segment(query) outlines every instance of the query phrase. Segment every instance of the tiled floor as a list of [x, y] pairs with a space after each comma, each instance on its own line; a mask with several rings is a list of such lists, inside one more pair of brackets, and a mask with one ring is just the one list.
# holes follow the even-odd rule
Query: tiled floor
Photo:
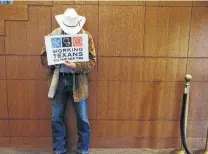
[[[171, 150], [171, 149], [139, 149], [91, 149], [90, 154], [169, 154]], [[49, 150], [43, 149], [20, 149], [4, 148], [0, 148], [0, 154], [51, 154], [53, 153]], [[68, 154], [76, 154], [72, 152]]]

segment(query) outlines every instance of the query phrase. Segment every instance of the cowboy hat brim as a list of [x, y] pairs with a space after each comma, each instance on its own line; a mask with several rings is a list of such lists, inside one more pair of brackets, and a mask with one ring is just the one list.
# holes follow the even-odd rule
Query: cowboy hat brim
[[76, 34], [81, 30], [85, 23], [86, 19], [85, 17], [81, 16], [79, 16], [77, 17], [80, 24], [75, 26], [76, 27], [72, 27], [65, 25], [63, 21], [64, 21], [64, 14], [60, 14], [62, 15], [56, 15], [55, 18], [61, 28], [65, 33], [70, 34]]

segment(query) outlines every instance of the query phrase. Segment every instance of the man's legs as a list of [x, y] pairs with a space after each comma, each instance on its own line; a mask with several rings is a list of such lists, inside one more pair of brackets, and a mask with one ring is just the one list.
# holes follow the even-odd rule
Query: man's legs
[[87, 100], [83, 100], [85, 101], [78, 102], [74, 102], [75, 111], [77, 119], [78, 138], [78, 140], [77, 151], [82, 154], [87, 154], [89, 150], [90, 137], [91, 131], [90, 125], [88, 119], [88, 104]]
[[53, 151], [58, 153], [59, 154], [65, 154], [67, 150], [66, 139], [66, 130], [64, 122], [64, 114], [66, 106], [67, 95], [67, 91], [66, 91], [64, 82], [60, 80], [58, 88], [58, 90], [55, 96], [52, 100], [52, 128], [53, 146]]

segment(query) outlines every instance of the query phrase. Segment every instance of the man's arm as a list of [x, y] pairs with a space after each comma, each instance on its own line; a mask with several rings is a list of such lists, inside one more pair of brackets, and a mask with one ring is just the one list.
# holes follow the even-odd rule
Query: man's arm
[[[41, 63], [44, 67], [48, 69], [52, 70], [56, 67], [53, 65], [49, 66], [48, 63], [47, 58], [46, 49], [44, 46], [41, 51], [40, 57], [41, 59]], [[50, 36], [54, 35], [58, 35], [60, 33], [61, 29], [59, 28], [55, 29], [51, 34], [48, 35]]]
[[76, 63], [75, 73], [79, 74], [80, 73], [86, 74], [90, 72], [91, 69], [95, 66], [96, 62], [96, 54], [94, 44], [93, 39], [90, 33], [86, 32], [88, 35], [89, 52], [89, 61], [87, 62], [76, 62], [75, 65]]

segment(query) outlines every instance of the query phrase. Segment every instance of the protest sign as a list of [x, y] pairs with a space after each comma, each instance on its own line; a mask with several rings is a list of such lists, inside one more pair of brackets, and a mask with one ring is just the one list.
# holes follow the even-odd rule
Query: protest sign
[[80, 62], [89, 61], [88, 41], [88, 35], [86, 34], [78, 34], [76, 35], [63, 35], [49, 36], [45, 36], [45, 41], [47, 56], [48, 61], [48, 65], [62, 64], [65, 61], [69, 60], [75, 62]]

